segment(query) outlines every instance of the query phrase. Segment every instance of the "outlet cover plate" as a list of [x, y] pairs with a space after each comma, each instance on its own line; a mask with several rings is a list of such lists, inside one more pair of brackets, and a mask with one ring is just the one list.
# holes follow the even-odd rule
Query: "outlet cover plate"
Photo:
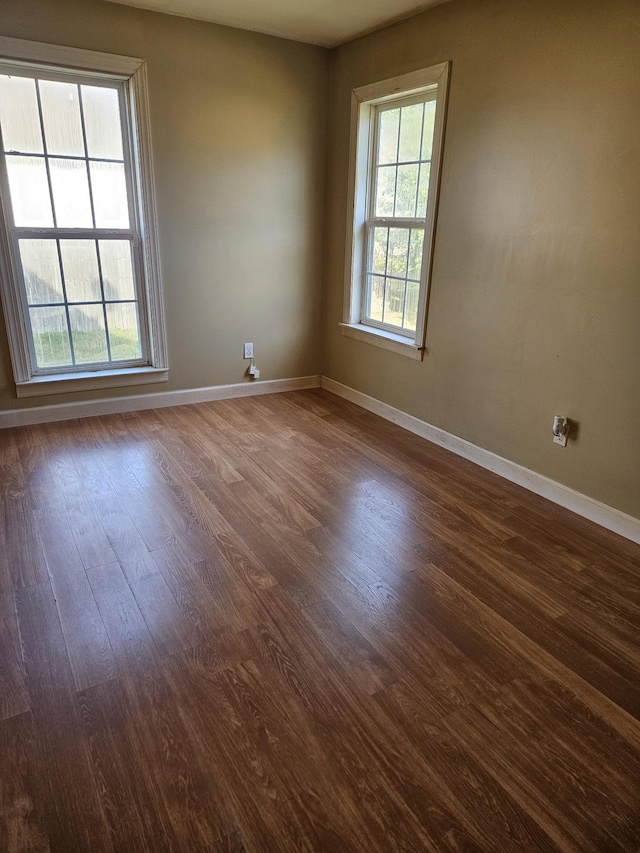
[[253, 358], [254, 353], [253, 352], [253, 343], [244, 343], [244, 359], [248, 359]]

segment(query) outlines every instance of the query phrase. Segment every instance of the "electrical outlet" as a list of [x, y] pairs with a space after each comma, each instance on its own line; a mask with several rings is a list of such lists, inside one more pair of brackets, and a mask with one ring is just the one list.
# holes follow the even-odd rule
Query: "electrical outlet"
[[555, 415], [554, 418], [552, 433], [553, 431], [553, 442], [558, 444], [563, 447], [567, 445], [567, 440], [570, 429], [569, 422], [566, 417], [559, 415]]
[[253, 347], [253, 343], [244, 343], [244, 359], [249, 359], [253, 358], [254, 354]]

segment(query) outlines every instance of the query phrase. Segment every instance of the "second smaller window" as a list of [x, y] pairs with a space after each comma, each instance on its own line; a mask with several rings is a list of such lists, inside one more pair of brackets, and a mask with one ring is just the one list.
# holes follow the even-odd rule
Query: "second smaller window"
[[372, 115], [373, 153], [366, 230], [366, 281], [363, 295], [362, 318], [365, 323], [384, 327], [413, 336], [416, 330], [424, 245], [435, 115], [435, 92], [425, 95], [376, 106]]
[[350, 218], [347, 224], [350, 255], [347, 259], [345, 305], [342, 334], [415, 358], [422, 358], [425, 344], [426, 318], [440, 168], [449, 64], [441, 64], [355, 89], [352, 94], [352, 128], [350, 154], [351, 185], [349, 202]]

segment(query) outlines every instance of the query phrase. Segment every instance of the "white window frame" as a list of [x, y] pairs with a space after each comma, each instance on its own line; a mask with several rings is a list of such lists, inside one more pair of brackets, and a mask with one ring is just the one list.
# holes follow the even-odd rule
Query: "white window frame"
[[[428, 300], [433, 258], [433, 252], [441, 168], [450, 63], [446, 62], [354, 89], [352, 93], [349, 165], [349, 186], [343, 321], [340, 323], [342, 334], [417, 360], [422, 360], [425, 349]], [[376, 106], [428, 94], [435, 93], [436, 108], [427, 211], [424, 226], [425, 233], [416, 331], [414, 335], [401, 334], [382, 324], [363, 322], [362, 308], [365, 291], [367, 241], [366, 224], [371, 205], [370, 196], [375, 179]], [[382, 223], [388, 225], [393, 224], [393, 219]]]
[[[83, 79], [119, 81], [123, 88], [127, 121], [122, 124], [133, 167], [128, 181], [136, 214], [135, 229], [141, 240], [140, 267], [137, 277], [142, 281], [139, 295], [140, 331], [144, 339], [145, 364], [80, 369], [75, 368], [57, 372], [43, 372], [36, 369], [31, 349], [24, 304], [21, 268], [8, 227], [11, 220], [10, 202], [5, 191], [0, 199], [0, 290], [6, 323], [17, 396], [24, 397], [167, 381], [169, 375], [159, 254], [151, 145], [146, 63], [140, 59], [8, 38], [0, 36], [0, 67], [21, 66], [43, 73], [77, 75], [79, 82]], [[73, 236], [78, 229], [68, 229]]]

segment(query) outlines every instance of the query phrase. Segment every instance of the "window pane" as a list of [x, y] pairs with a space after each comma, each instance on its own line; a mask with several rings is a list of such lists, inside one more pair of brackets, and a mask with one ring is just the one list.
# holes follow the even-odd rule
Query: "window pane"
[[425, 217], [427, 208], [430, 173], [430, 163], [422, 163], [420, 167], [420, 172], [418, 189], [417, 212], [417, 217]]
[[104, 362], [108, 360], [108, 355], [104, 322], [103, 305], [82, 305], [69, 307], [69, 313], [76, 363]]
[[130, 242], [117, 240], [100, 240], [99, 245], [105, 300], [120, 300], [135, 299], [135, 293]]
[[401, 113], [399, 147], [398, 161], [416, 161], [420, 159], [420, 150], [423, 120], [423, 104], [420, 103], [402, 108]]
[[67, 328], [66, 313], [64, 307], [48, 307], [46, 308], [30, 308], [30, 315], [37, 366], [41, 368], [68, 365], [72, 364], [71, 352]]
[[377, 169], [376, 201], [375, 206], [375, 216], [392, 216], [394, 204], [396, 175], [396, 166], [382, 166]]
[[404, 328], [415, 332], [417, 323], [417, 316], [419, 292], [419, 282], [408, 281], [406, 295]]
[[89, 157], [123, 160], [123, 153], [118, 93], [117, 89], [83, 85], [81, 88], [86, 137]]
[[59, 303], [64, 301], [56, 240], [19, 240], [19, 247], [24, 275], [28, 304], [47, 303]]
[[58, 227], [67, 228], [93, 228], [86, 164], [84, 161], [51, 159], [49, 163], [56, 216]]
[[424, 244], [424, 231], [413, 229], [411, 232], [408, 271], [408, 277], [416, 280], [420, 280], [421, 276], [423, 250]]
[[387, 263], [387, 274], [400, 277], [405, 278], [407, 274], [407, 263], [409, 236], [409, 229], [393, 228], [389, 230], [389, 243]]
[[90, 168], [96, 223], [97, 228], [129, 228], [129, 216], [127, 202], [127, 194], [124, 169], [122, 164], [99, 162], [90, 162]]
[[380, 164], [397, 162], [398, 137], [400, 110], [398, 109], [379, 111], [379, 133], [378, 156], [377, 162]]
[[383, 315], [384, 289], [385, 279], [381, 276], [367, 276], [367, 297], [365, 309], [365, 314], [367, 318], [381, 322]]
[[42, 112], [48, 155], [85, 156], [79, 105], [78, 88], [76, 84], [40, 80], [39, 84]]
[[392, 279], [387, 279], [386, 284], [383, 319], [384, 323], [401, 327], [403, 322], [404, 295], [405, 293], [405, 282]]
[[436, 100], [425, 102], [425, 107], [423, 129], [423, 135], [421, 159], [426, 160], [430, 160], [432, 156], [433, 140], [434, 134], [435, 118]]
[[370, 271], [377, 272], [383, 274], [386, 272], [387, 249], [389, 228], [376, 227], [374, 231], [372, 243], [372, 257], [370, 263]]
[[397, 185], [394, 215], [400, 217], [414, 217], [416, 214], [416, 199], [418, 187], [418, 165], [404, 165], [398, 166]]
[[141, 358], [141, 351], [137, 312], [137, 307], [135, 303], [120, 303], [106, 305], [112, 360], [134, 360]]
[[16, 151], [24, 153], [43, 153], [43, 147], [36, 95], [35, 81], [31, 79], [13, 76], [0, 75], [0, 124], [5, 151]]
[[53, 227], [52, 209], [44, 160], [40, 158], [7, 155], [6, 159], [14, 221], [17, 227]]
[[87, 302], [102, 300], [95, 240], [60, 240], [60, 246], [67, 298], [68, 302]]

